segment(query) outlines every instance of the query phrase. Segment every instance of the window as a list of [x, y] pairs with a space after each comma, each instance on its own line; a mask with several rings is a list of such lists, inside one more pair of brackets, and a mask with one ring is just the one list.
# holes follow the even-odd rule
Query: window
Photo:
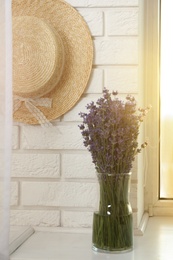
[[[144, 75], [145, 97], [145, 105], [152, 104], [152, 109], [149, 114], [146, 123], [145, 135], [148, 139], [149, 144], [146, 153], [146, 157], [145, 161], [146, 167], [145, 196], [145, 209], [149, 211], [150, 215], [173, 215], [173, 204], [172, 195], [169, 194], [169, 200], [164, 194], [162, 185], [164, 182], [163, 176], [161, 176], [160, 171], [161, 167], [162, 168], [166, 166], [164, 164], [160, 165], [160, 160], [166, 154], [162, 151], [160, 154], [160, 148], [163, 148], [163, 141], [160, 142], [160, 137], [163, 139], [163, 127], [161, 130], [160, 123], [160, 116], [163, 116], [163, 111], [160, 110], [161, 99], [160, 98], [162, 94], [160, 90], [161, 81], [164, 79], [160, 77], [161, 68], [160, 43], [160, 30], [161, 26], [160, 22], [162, 5], [161, 0], [144, 0], [144, 12], [145, 16], [144, 23], [144, 33], [145, 37], [144, 52]], [[169, 3], [169, 10], [172, 10], [170, 6], [172, 0], [167, 0]], [[169, 89], [168, 93], [171, 94]], [[163, 1], [165, 4], [166, 0]], [[160, 132], [162, 135], [160, 136]]]
[[173, 133], [173, 96], [172, 98], [173, 90], [173, 74], [172, 70], [173, 66], [173, 30], [172, 32], [173, 18], [172, 14], [173, 6], [173, 1], [167, 0], [161, 0], [161, 9], [160, 36], [160, 97], [160, 198], [165, 199], [173, 199]]

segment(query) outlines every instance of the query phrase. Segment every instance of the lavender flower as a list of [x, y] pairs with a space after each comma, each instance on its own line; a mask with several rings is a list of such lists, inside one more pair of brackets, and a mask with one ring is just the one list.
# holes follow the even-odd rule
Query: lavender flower
[[149, 106], [145, 109], [139, 108], [138, 110], [136, 107], [136, 103], [135, 98], [129, 95], [126, 98], [126, 102], [121, 101], [117, 97], [118, 93], [113, 91], [111, 94], [106, 88], [103, 92], [103, 97], [99, 98], [96, 103], [92, 102], [86, 106], [88, 113], [79, 113], [80, 117], [83, 119], [83, 123], [79, 127], [81, 131], [84, 141], [84, 146], [88, 148], [91, 153], [93, 162], [97, 171], [101, 173], [126, 173], [130, 171], [135, 157], [147, 144], [146, 142], [138, 148], [138, 144], [137, 140], [139, 133], [139, 128], [141, 123], [149, 110]]

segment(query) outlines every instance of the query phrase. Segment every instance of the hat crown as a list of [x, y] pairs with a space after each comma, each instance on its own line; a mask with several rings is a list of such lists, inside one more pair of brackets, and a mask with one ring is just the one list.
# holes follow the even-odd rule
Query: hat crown
[[[90, 31], [86, 22], [77, 10], [63, 0], [37, 0], [33, 1], [29, 0], [12, 0], [12, 10], [13, 18], [21, 19], [18, 23], [17, 29], [14, 21], [13, 28], [14, 43], [13, 69], [14, 81], [13, 88], [15, 92], [13, 106], [14, 104], [13, 117], [15, 121], [30, 124], [40, 124], [40, 119], [37, 118], [34, 111], [39, 109], [49, 122], [63, 115], [73, 107], [78, 102], [86, 87], [92, 70], [93, 54], [93, 43]], [[45, 23], [43, 31], [44, 37], [39, 40], [35, 45], [30, 45], [34, 47], [33, 51], [29, 51], [28, 44], [30, 36], [26, 37], [26, 33], [21, 33], [15, 40], [16, 31], [18, 32], [25, 19], [20, 17], [27, 17], [32, 21], [29, 22], [32, 32], [35, 28], [33, 17]], [[36, 46], [45, 42], [45, 35], [46, 25], [50, 27], [49, 30], [54, 34], [52, 42], [56, 42], [57, 52], [54, 51], [53, 58], [51, 52], [53, 47], [47, 48], [46, 43], [42, 51], [44, 56], [49, 54], [48, 58], [44, 58], [44, 66], [38, 58], [34, 60], [35, 68], [28, 66], [28, 75], [25, 69], [26, 65], [31, 58], [30, 55], [34, 55]], [[56, 56], [59, 61], [54, 62], [56, 69], [49, 70], [49, 58], [53, 62]], [[26, 38], [27, 46], [19, 40], [22, 34]], [[43, 72], [34, 77], [37, 72], [40, 65]], [[51, 102], [50, 106], [43, 104], [46, 98]], [[33, 89], [29, 93], [20, 91], [27, 88], [27, 85], [29, 90]], [[34, 110], [33, 112], [27, 107], [30, 102]], [[32, 38], [34, 43], [37, 36], [37, 31]], [[40, 89], [35, 91], [35, 85], [40, 85]], [[47, 37], [47, 44], [50, 45], [50, 37]], [[45, 79], [44, 83], [50, 78], [47, 84], [41, 84]], [[20, 85], [22, 90], [17, 91]], [[21, 31], [25, 32], [25, 25], [24, 27]], [[49, 76], [47, 76], [47, 69], [49, 72]], [[28, 79], [27, 74], [30, 80], [30, 85]], [[35, 82], [31, 83], [34, 78]], [[19, 64], [19, 59], [22, 64]], [[31, 73], [35, 75], [30, 76]], [[38, 79], [39, 84], [36, 83]], [[15, 45], [16, 40], [17, 48]]]
[[64, 63], [64, 50], [62, 41], [60, 37], [49, 24], [42, 19], [37, 18], [32, 16], [22, 16], [18, 17], [14, 17], [13, 20], [13, 94], [27, 98], [35, 98], [40, 97], [46, 94], [52, 90], [56, 86], [59, 81], [62, 74]]

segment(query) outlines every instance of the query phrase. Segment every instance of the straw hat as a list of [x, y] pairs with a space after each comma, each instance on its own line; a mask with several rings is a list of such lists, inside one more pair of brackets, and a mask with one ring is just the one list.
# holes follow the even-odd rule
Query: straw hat
[[43, 124], [57, 118], [65, 113], [73, 107], [79, 99], [84, 91], [88, 82], [92, 67], [93, 53], [93, 45], [90, 33], [85, 21], [75, 9], [65, 2], [61, 0], [13, 0], [12, 4], [13, 16], [13, 83], [14, 105], [14, 120], [20, 122], [31, 124]]

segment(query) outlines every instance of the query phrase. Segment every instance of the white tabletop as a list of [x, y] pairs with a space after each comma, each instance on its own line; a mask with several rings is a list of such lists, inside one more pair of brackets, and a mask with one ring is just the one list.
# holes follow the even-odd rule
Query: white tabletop
[[173, 218], [169, 217], [167, 218], [155, 217], [150, 218], [144, 236], [134, 236], [134, 247], [133, 251], [126, 253], [121, 254], [117, 254], [97, 253], [92, 250], [92, 241], [91, 233], [80, 233], [46, 232], [36, 231], [20, 248], [11, 255], [11, 260], [71, 260], [75, 259], [86, 260], [131, 260], [169, 260], [173, 259]]

